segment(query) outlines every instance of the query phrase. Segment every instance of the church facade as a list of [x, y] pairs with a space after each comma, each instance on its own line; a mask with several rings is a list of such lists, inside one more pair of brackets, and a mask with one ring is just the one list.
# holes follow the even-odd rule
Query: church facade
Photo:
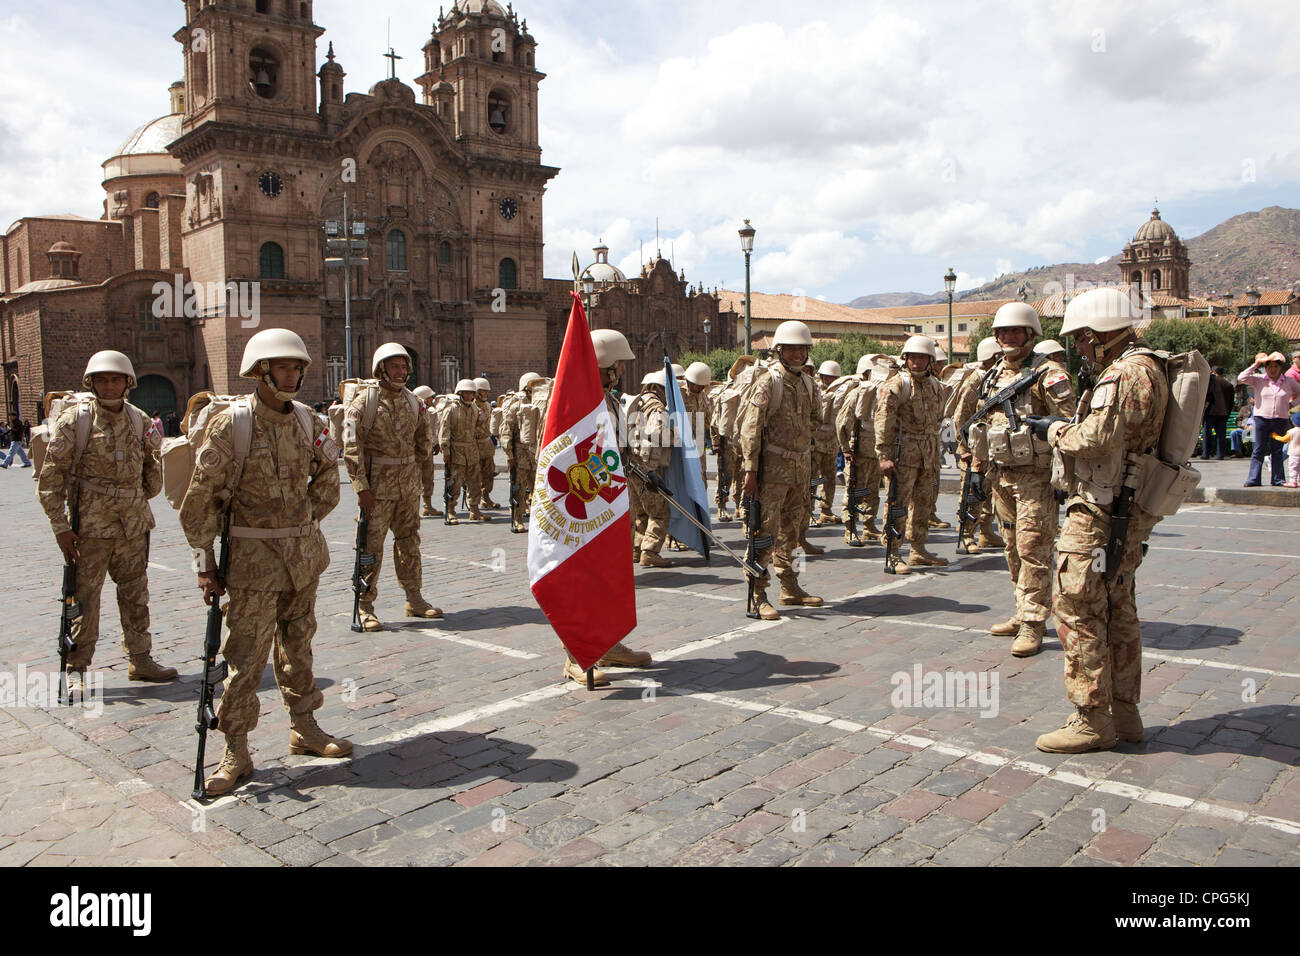
[[[185, 0], [186, 25], [174, 34], [184, 61], [184, 80], [172, 87], [172, 113], [138, 129], [105, 165], [103, 220], [39, 216], [20, 220], [3, 238], [3, 291], [0, 295], [0, 354], [5, 366], [5, 402], [33, 421], [41, 392], [77, 385], [85, 360], [99, 348], [119, 348], [134, 359], [149, 410], [169, 411], [198, 389], [241, 393], [238, 366], [246, 339], [263, 327], [287, 327], [301, 334], [315, 360], [304, 386], [304, 400], [327, 400], [348, 372], [362, 377], [376, 345], [399, 341], [414, 357], [413, 383], [448, 391], [462, 376], [513, 379], [547, 353], [548, 325], [542, 269], [543, 193], [557, 170], [540, 163], [536, 42], [513, 10], [490, 0], [460, 0], [439, 16], [424, 47], [418, 93], [391, 75], [363, 93], [344, 93], [345, 71], [329, 47], [318, 70], [317, 42], [325, 30], [313, 22], [311, 0]], [[350, 240], [349, 262], [336, 262], [339, 243]]]

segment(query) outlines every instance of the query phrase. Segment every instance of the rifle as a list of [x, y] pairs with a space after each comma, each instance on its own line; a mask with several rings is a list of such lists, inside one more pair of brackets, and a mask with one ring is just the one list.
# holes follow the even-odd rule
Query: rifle
[[[762, 515], [760, 501], [756, 496], [745, 494], [743, 501], [746, 512], [744, 527], [747, 544], [743, 565], [760, 571], [758, 575], [749, 574], [746, 610], [746, 616], [752, 619], [760, 619], [757, 601], [757, 582], [767, 569], [757, 561], [758, 552], [773, 548], [774, 540], [772, 535], [760, 536], [762, 524]], [[758, 480], [761, 484], [762, 458], [761, 444], [756, 450], [756, 459], [758, 463]], [[758, 440], [761, 442], [761, 431]]]
[[725, 490], [730, 487], [732, 480], [732, 475], [723, 471], [726, 460], [726, 449], [727, 439], [720, 436], [715, 444], [715, 453], [718, 464], [718, 500], [720, 504], [724, 499]]
[[368, 514], [359, 510], [354, 548], [355, 557], [352, 578], [352, 585], [354, 593], [354, 601], [351, 630], [355, 632], [364, 631], [359, 614], [359, 607], [361, 596], [368, 588], [364, 576], [366, 572], [377, 565], [377, 555], [365, 552], [366, 541], [368, 536]]
[[860, 442], [860, 426], [855, 417], [850, 441], [848, 471], [846, 478], [846, 530], [845, 541], [852, 547], [862, 547], [866, 544], [857, 536], [857, 522], [859, 511], [854, 499], [857, 492], [857, 461]]
[[[678, 503], [671, 491], [661, 480], [652, 481], [647, 473], [637, 466], [625, 461], [625, 466], [629, 474], [635, 475], [649, 490], [661, 494], [668, 504], [736, 561], [750, 578], [761, 577], [764, 569], [751, 558], [742, 558]], [[707, 562], [708, 558], [707, 552], [705, 556]]]
[[[204, 768], [207, 731], [217, 729], [218, 721], [213, 704], [215, 686], [225, 680], [228, 673], [228, 664], [223, 659], [218, 666], [216, 659], [220, 649], [223, 612], [219, 595], [213, 594], [209, 603], [203, 653], [204, 670], [200, 686], [198, 709], [195, 729], [199, 734], [196, 762], [194, 786], [192, 797], [197, 800], [206, 799]], [[230, 553], [229, 530], [230, 519], [227, 515], [220, 542], [221, 552], [218, 562], [217, 580], [223, 587], [227, 576]]]
[[450, 448], [444, 456], [444, 525], [450, 525], [452, 519], [455, 515], [455, 495], [452, 482], [452, 470], [450, 462]]
[[[509, 502], [512, 518], [518, 510], [521, 490], [518, 482], [517, 473], [517, 464], [512, 464], [509, 470]], [[519, 439], [516, 429], [511, 428], [509, 433], [511, 438], [511, 462], [517, 462], [517, 447]]]
[[901, 448], [902, 430], [900, 421], [895, 445], [893, 462], [894, 466], [890, 479], [886, 513], [885, 534], [886, 551], [884, 572], [896, 575], [898, 565], [902, 562], [897, 553], [902, 534], [897, 527], [898, 518], [906, 519], [908, 507], [899, 503], [899, 476], [898, 471]]
[[[58, 650], [60, 662], [59, 695], [59, 703], [71, 705], [70, 696], [67, 684], [67, 657], [76, 647], [72, 634], [72, 627], [83, 615], [82, 605], [75, 600], [76, 584], [76, 562], [65, 562], [61, 598], [60, 626], [58, 640]], [[75, 535], [79, 528], [79, 510], [74, 495], [70, 500], [70, 526]]]
[[965, 556], [973, 551], [967, 541], [973, 537], [977, 523], [977, 506], [988, 498], [987, 493], [982, 491], [977, 492], [972, 489], [973, 477], [976, 473], [972, 462], [966, 468], [959, 495], [958, 510], [958, 521], [956, 552]]
[[810, 479], [810, 502], [820, 502], [830, 507], [830, 502], [828, 502], [825, 496], [815, 494], [818, 488], [824, 486], [825, 480], [824, 476], [814, 479]]
[[1126, 456], [1127, 466], [1120, 491], [1115, 499], [1111, 514], [1103, 570], [1103, 580], [1109, 582], [1113, 580], [1123, 560], [1128, 530], [1131, 519], [1131, 506], [1137, 489], [1131, 485], [1136, 463], [1134, 455], [1130, 454]]
[[[1045, 355], [1035, 355], [1019, 377], [1001, 389], [979, 406], [961, 427], [962, 443], [969, 447], [969, 428], [994, 409], [1001, 407], [1013, 431], [1019, 429], [1020, 421], [1013, 404], [1015, 398], [1034, 384], [1048, 369]], [[991, 369], [984, 382], [991, 381], [994, 373]]]

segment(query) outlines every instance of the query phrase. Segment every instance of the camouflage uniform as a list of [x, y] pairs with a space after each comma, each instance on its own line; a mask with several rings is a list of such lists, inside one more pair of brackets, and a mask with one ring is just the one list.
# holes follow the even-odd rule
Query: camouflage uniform
[[755, 558], [765, 572], [757, 584], [765, 591], [770, 582], [767, 567], [770, 558], [784, 589], [798, 589], [798, 576], [792, 565], [793, 551], [799, 542], [805, 517], [809, 510], [810, 452], [813, 430], [817, 423], [818, 408], [806, 377], [801, 371], [790, 371], [777, 361], [771, 366], [781, 375], [776, 387], [782, 390], [779, 408], [770, 413], [773, 391], [770, 371], [759, 371], [742, 408], [737, 431], [741, 464], [738, 472], [758, 471], [761, 512], [760, 536], [772, 535], [775, 547], [762, 550]]
[[[1052, 596], [1052, 551], [1058, 527], [1059, 509], [1051, 483], [1051, 450], [1046, 444], [1034, 438], [1032, 461], [1019, 465], [1009, 460], [973, 461], [977, 472], [989, 466], [994, 507], [1005, 538], [1005, 553], [1014, 587], [1017, 621], [1044, 625], [1050, 615]], [[1020, 394], [1013, 403], [1022, 424], [1027, 415], [1073, 418], [1077, 402], [1065, 367], [1051, 362], [1035, 384]], [[981, 392], [981, 401], [1019, 378], [1033, 353], [1026, 348], [1027, 355], [1016, 362], [1003, 356]], [[984, 418], [990, 429], [1011, 427], [1003, 408], [992, 409]]]
[[[328, 547], [319, 525], [338, 503], [340, 491], [336, 445], [322, 434], [327, 427], [316, 415], [311, 417], [313, 433], [308, 441], [295, 412], [280, 413], [253, 396], [251, 445], [230, 504], [230, 554], [225, 586], [230, 596], [225, 618], [229, 629], [223, 653], [230, 669], [218, 707], [219, 729], [228, 736], [248, 734], [260, 718], [257, 692], [272, 646], [275, 676], [288, 712], [297, 718], [320, 708], [324, 700], [314, 680], [311, 642], [316, 630], [315, 599], [320, 575], [329, 564]], [[214, 415], [196, 458], [194, 476], [178, 515], [191, 549], [204, 554], [204, 568], [217, 568], [212, 546], [222, 529], [226, 514], [220, 495], [233, 475], [233, 413], [227, 409]]]
[[432, 501], [436, 488], [436, 478], [437, 470], [435, 457], [439, 451], [437, 431], [437, 413], [433, 407], [421, 409], [421, 419], [428, 437], [429, 449], [428, 468], [421, 464], [421, 489], [424, 502], [430, 512], [436, 512]]
[[478, 517], [481, 492], [478, 445], [477, 436], [479, 417], [475, 404], [456, 399], [444, 412], [441, 422], [438, 442], [451, 471], [451, 487], [447, 489], [449, 514], [454, 516], [457, 501], [463, 488], [467, 495], [471, 517]]
[[[93, 401], [91, 431], [74, 473], [75, 427], [80, 408], [73, 406], [59, 416], [38, 477], [37, 496], [56, 536], [72, 529], [66, 507], [70, 499], [77, 503], [79, 521], [76, 596], [84, 614], [71, 631], [77, 648], [69, 654], [67, 665], [70, 670], [83, 670], [91, 663], [99, 632], [101, 593], [106, 573], [115, 582], [124, 649], [129, 655], [150, 654], [151, 646], [147, 566], [149, 534], [155, 523], [148, 502], [162, 489], [162, 471], [158, 452], [163, 439], [142, 410], [126, 404], [114, 412]], [[134, 413], [144, 425], [139, 438], [131, 417]]]
[[359, 389], [345, 411], [344, 461], [355, 493], [370, 491], [374, 499], [368, 517], [366, 551], [376, 556], [375, 566], [366, 573], [367, 590], [360, 597], [361, 611], [372, 615], [386, 536], [392, 529], [394, 571], [412, 605], [422, 604], [419, 500], [422, 489], [433, 480], [432, 443], [423, 407], [407, 389], [392, 391], [379, 386], [376, 415], [367, 431], [364, 420], [368, 389]]
[[[851, 519], [852, 493], [860, 488], [865, 488], [869, 494], [859, 502], [860, 519], [868, 525], [874, 525], [879, 510], [880, 468], [875, 447], [875, 414], [879, 382], [864, 381], [848, 396], [837, 420], [837, 439], [846, 456], [853, 453], [854, 467], [846, 460], [846, 488], [842, 516], [846, 525]], [[853, 485], [849, 485], [850, 474], [854, 479]], [[857, 452], [852, 453], [856, 443]]]
[[[629, 454], [631, 462], [647, 472], [656, 472], [661, 478], [671, 459], [671, 448], [668, 444], [668, 425], [665, 405], [654, 392], [647, 391], [640, 394], [629, 410]], [[631, 496], [634, 552], [658, 555], [668, 534], [669, 522], [669, 506], [661, 494], [648, 491], [639, 478], [629, 472], [628, 483], [635, 490]]]
[[517, 487], [517, 502], [512, 511], [512, 525], [521, 526], [524, 514], [528, 511], [536, 475], [536, 446], [540, 441], [544, 423], [540, 419], [540, 410], [530, 402], [527, 392], [521, 392], [504, 407], [501, 429], [502, 446], [507, 459], [514, 462], [515, 483]]
[[[913, 554], [923, 551], [936, 501], [939, 470], [939, 430], [944, 407], [943, 389], [939, 380], [928, 372], [918, 377], [905, 368], [879, 386], [875, 415], [876, 455], [882, 461], [893, 461], [898, 488], [898, 503], [909, 502], [907, 535]], [[911, 382], [911, 396], [907, 402], [901, 401], [905, 378]], [[901, 451], [896, 455], [895, 444], [901, 428]]]
[[[970, 467], [969, 461], [964, 461], [963, 456], [970, 453], [970, 447], [962, 433], [962, 427], [979, 407], [980, 384], [986, 371], [977, 364], [970, 366], [978, 370], [979, 374], [969, 376], [964, 379], [958, 389], [953, 418], [958, 443], [957, 466], [963, 482]], [[987, 540], [994, 537], [992, 523], [993, 513], [992, 508], [993, 496], [986, 487], [986, 498], [975, 507], [976, 524]]]
[[687, 420], [699, 457], [701, 476], [707, 489], [706, 448], [705, 439], [708, 433], [708, 420], [707, 389], [702, 390], [697, 394], [693, 394], [689, 384], [684, 384], [681, 390], [683, 405]]
[[[832, 398], [829, 389], [819, 388], [819, 402], [818, 417], [814, 427], [810, 480], [824, 479], [818, 493], [823, 499], [820, 503], [820, 524], [834, 523], [833, 505], [837, 483], [837, 460], [839, 449]], [[814, 506], [810, 497], [809, 508], [810, 516]]]
[[1140, 697], [1141, 667], [1141, 636], [1135, 601], [1135, 572], [1143, 557], [1142, 547], [1159, 518], [1133, 504], [1122, 564], [1109, 583], [1102, 576], [1112, 502], [1110, 494], [1118, 493], [1124, 469], [1123, 454], [1144, 452], [1158, 443], [1168, 400], [1168, 383], [1163, 368], [1149, 356], [1132, 354], [1134, 347], [1148, 347], [1137, 342], [1105, 369], [1092, 393], [1087, 413], [1079, 422], [1051, 427], [1051, 445], [1075, 460], [1076, 476], [1083, 465], [1102, 478], [1095, 486], [1076, 480], [1070, 491], [1065, 521], [1057, 544], [1057, 588], [1053, 610], [1066, 657], [1065, 678], [1068, 699], [1079, 708], [1105, 707], [1115, 701], [1136, 705]]
[[491, 500], [491, 492], [494, 484], [495, 466], [495, 446], [492, 440], [490, 426], [492, 414], [492, 409], [486, 400], [478, 397], [474, 403], [479, 415], [475, 434], [478, 459], [478, 469], [480, 485], [480, 508], [497, 507]]

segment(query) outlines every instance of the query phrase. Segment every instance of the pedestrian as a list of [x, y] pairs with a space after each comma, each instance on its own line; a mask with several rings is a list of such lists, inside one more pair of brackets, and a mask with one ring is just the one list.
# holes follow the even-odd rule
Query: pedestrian
[[8, 450], [3, 462], [0, 462], [0, 468], [8, 468], [12, 463], [15, 456], [21, 459], [23, 468], [31, 467], [31, 463], [23, 447], [23, 424], [18, 415], [14, 414], [11, 419], [9, 430], [9, 438], [10, 442]]
[[[1274, 433], [1285, 433], [1290, 425], [1290, 405], [1300, 400], [1300, 382], [1282, 374], [1287, 362], [1281, 353], [1276, 351], [1270, 354], [1259, 353], [1251, 366], [1240, 373], [1238, 382], [1254, 389], [1255, 410], [1254, 421], [1254, 446], [1245, 487], [1260, 487], [1263, 463], [1266, 455], [1271, 458], [1271, 484], [1278, 487], [1285, 484], [1283, 465], [1283, 446], [1273, 438]], [[1262, 364], [1265, 370], [1261, 373], [1257, 370]]]
[[1223, 367], [1216, 367], [1212, 373], [1207, 393], [1202, 444], [1202, 458], [1208, 460], [1212, 457], [1216, 460], [1223, 460], [1225, 456], [1226, 434], [1226, 425], [1234, 397], [1233, 385], [1223, 377]]
[[177, 669], [160, 666], [152, 657], [147, 565], [150, 533], [155, 523], [148, 501], [162, 490], [161, 434], [152, 427], [144, 412], [124, 400], [137, 381], [130, 358], [112, 350], [94, 353], [87, 365], [81, 384], [96, 397], [65, 410], [54, 423], [53, 434], [38, 477], [37, 494], [66, 562], [76, 565], [76, 600], [83, 614], [72, 630], [73, 649], [66, 660], [69, 698], [73, 692], [84, 694], [84, 673], [92, 661], [99, 634], [101, 595], [106, 574], [115, 582], [123, 647], [129, 658], [128, 680], [162, 682], [177, 678]]
[[1288, 457], [1287, 467], [1288, 479], [1285, 486], [1289, 488], [1300, 488], [1300, 426], [1293, 426], [1286, 434], [1272, 436], [1287, 445]]
[[422, 490], [433, 479], [432, 443], [423, 403], [405, 387], [411, 364], [409, 353], [398, 343], [385, 343], [375, 351], [370, 368], [377, 383], [358, 389], [346, 407], [343, 439], [345, 464], [362, 513], [368, 518], [366, 553], [376, 556], [374, 565], [365, 572], [366, 591], [360, 596], [359, 610], [362, 630], [377, 631], [383, 628], [374, 611], [378, 577], [382, 567], [384, 544], [390, 528], [393, 535], [393, 565], [396, 576], [405, 593], [405, 615], [412, 618], [439, 619], [444, 613], [423, 598], [419, 507]]

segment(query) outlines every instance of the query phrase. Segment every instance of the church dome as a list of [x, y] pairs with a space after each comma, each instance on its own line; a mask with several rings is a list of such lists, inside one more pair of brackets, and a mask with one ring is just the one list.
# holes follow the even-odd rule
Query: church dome
[[494, 0], [456, 0], [455, 9], [466, 14], [479, 14], [484, 13], [497, 16], [505, 17], [506, 13], [502, 6]]
[[1176, 234], [1170, 225], [1161, 219], [1158, 209], [1153, 209], [1151, 218], [1140, 227], [1135, 237], [1135, 241], [1154, 241], [1177, 240]]
[[55, 254], [68, 253], [79, 254], [79, 251], [71, 244], [64, 240], [59, 240], [52, 245], [47, 253]]
[[623, 272], [608, 262], [608, 247], [602, 244], [594, 248], [595, 262], [590, 265], [582, 272], [582, 276], [589, 276], [598, 283], [625, 282], [627, 277]]
[[128, 175], [180, 174], [182, 164], [167, 152], [166, 145], [180, 137], [182, 114], [173, 113], [153, 120], [134, 130], [103, 165], [106, 180]]

